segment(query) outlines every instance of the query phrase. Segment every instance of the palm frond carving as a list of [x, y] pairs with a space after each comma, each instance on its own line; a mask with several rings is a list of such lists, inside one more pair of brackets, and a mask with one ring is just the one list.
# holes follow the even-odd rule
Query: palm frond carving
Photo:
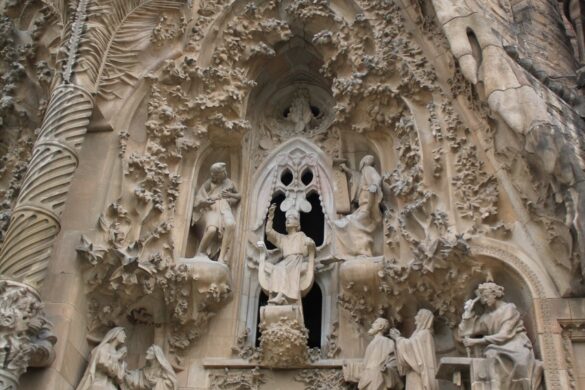
[[71, 14], [71, 13], [75, 11], [76, 3], [75, 1], [61, 0], [42, 0], [42, 3], [50, 9], [51, 13], [55, 15], [58, 19], [58, 23], [62, 26], [66, 26], [65, 25]]
[[88, 77], [92, 84], [91, 90], [107, 99], [116, 98], [115, 87], [121, 81], [132, 85], [134, 78], [131, 72], [139, 59], [138, 54], [149, 42], [153, 29], [158, 22], [162, 13], [166, 11], [179, 11], [184, 4], [186, 0], [109, 0], [92, 3], [88, 9], [87, 31], [84, 35], [80, 47], [80, 56], [77, 72], [85, 73]]

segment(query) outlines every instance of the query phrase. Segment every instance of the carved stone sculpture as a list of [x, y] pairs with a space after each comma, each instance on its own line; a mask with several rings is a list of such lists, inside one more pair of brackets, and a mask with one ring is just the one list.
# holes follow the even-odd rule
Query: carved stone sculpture
[[232, 205], [238, 203], [241, 197], [236, 188], [234, 183], [227, 177], [226, 164], [221, 161], [212, 165], [210, 169], [210, 179], [207, 180], [198, 191], [194, 200], [192, 223], [194, 224], [203, 218], [204, 223], [204, 232], [197, 251], [199, 255], [206, 255], [212, 258], [218, 255], [217, 260], [221, 263], [227, 262], [229, 258], [229, 252], [233, 239], [233, 235], [236, 225], [232, 210]]
[[166, 358], [161, 348], [156, 345], [152, 345], [146, 352], [146, 363], [144, 367], [140, 369], [131, 371], [125, 375], [124, 382], [122, 386], [122, 390], [175, 390], [177, 387], [177, 381], [175, 372]]
[[353, 204], [358, 206], [350, 215], [335, 221], [336, 232], [336, 250], [338, 255], [353, 256], [363, 255], [368, 256], [373, 256], [373, 234], [377, 228], [381, 225], [382, 217], [379, 206], [382, 199], [382, 189], [381, 191], [382, 178], [373, 165], [374, 165], [374, 157], [370, 155], [366, 155], [360, 162], [359, 172], [352, 171], [344, 165], [340, 165], [346, 172], [350, 174], [352, 187], [351, 191]]
[[[310, 289], [314, 280], [315, 256], [315, 243], [300, 230], [300, 224], [299, 215], [294, 210], [286, 215], [286, 235], [276, 232], [273, 227], [273, 222], [276, 206], [272, 205], [269, 210], [269, 214], [266, 229], [266, 234], [269, 241], [282, 251], [282, 258], [277, 264], [270, 264], [265, 261], [265, 256], [261, 256], [259, 267], [259, 278], [261, 287], [270, 294], [269, 304], [281, 305], [289, 303], [298, 304], [302, 295]], [[304, 261], [308, 257], [308, 263]], [[263, 243], [258, 243], [263, 247]]]
[[83, 377], [78, 385], [77, 390], [117, 390], [122, 385], [126, 371], [126, 357], [127, 349], [125, 345], [126, 335], [124, 328], [120, 327], [115, 327], [106, 334], [98, 346], [96, 346], [90, 354], [88, 366]]
[[347, 382], [357, 382], [359, 390], [403, 389], [403, 384], [397, 372], [396, 359], [396, 347], [393, 340], [385, 336], [389, 329], [389, 321], [383, 318], [378, 318], [373, 323], [368, 333], [374, 337], [367, 347], [364, 356], [363, 361], [359, 363], [351, 362], [347, 362], [344, 366], [344, 377]]
[[[474, 348], [479, 347], [481, 356], [485, 357], [489, 376], [489, 381], [494, 389], [538, 389], [542, 380], [543, 368], [541, 362], [535, 359], [532, 344], [526, 332], [521, 314], [513, 303], [503, 302], [504, 288], [492, 282], [486, 282], [478, 286], [476, 298], [467, 301], [459, 328], [459, 334], [463, 339], [463, 344], [468, 348]], [[476, 311], [478, 302], [484, 307], [484, 313], [480, 315]]]
[[86, 371], [76, 390], [175, 390], [177, 386], [176, 374], [159, 346], [153, 345], [148, 348], [145, 357], [146, 361], [145, 366], [139, 369], [128, 371], [126, 360], [127, 349], [125, 344], [126, 334], [123, 327], [115, 327], [109, 331], [91, 353]]
[[261, 287], [269, 294], [268, 306], [262, 308], [260, 314], [262, 335], [260, 344], [264, 363], [272, 367], [302, 366], [308, 359], [308, 351], [307, 346], [308, 332], [304, 325], [301, 299], [310, 289], [314, 281], [315, 257], [315, 243], [300, 230], [300, 221], [298, 211], [294, 208], [288, 209], [286, 216], [286, 224], [287, 234], [280, 234], [273, 229], [273, 222], [276, 205], [272, 205], [269, 210], [266, 228], [266, 235], [269, 241], [282, 251], [282, 256], [276, 264], [271, 264], [266, 261], [266, 250], [263, 242], [258, 242], [258, 246], [263, 249], [259, 261], [259, 280]]
[[396, 341], [396, 352], [397, 366], [400, 374], [406, 376], [405, 384], [407, 389], [433, 390], [438, 390], [438, 383], [435, 378], [436, 369], [435, 348], [432, 330], [434, 317], [432, 312], [426, 309], [420, 309], [415, 317], [415, 322], [416, 328], [411, 337], [407, 339], [400, 336], [400, 332], [396, 329], [390, 330], [390, 336]]
[[56, 338], [51, 331], [52, 326], [45, 316], [39, 296], [31, 287], [14, 281], [0, 280], [0, 390], [17, 389], [19, 378], [29, 367], [41, 367], [51, 364], [55, 355], [53, 347], [56, 342]]

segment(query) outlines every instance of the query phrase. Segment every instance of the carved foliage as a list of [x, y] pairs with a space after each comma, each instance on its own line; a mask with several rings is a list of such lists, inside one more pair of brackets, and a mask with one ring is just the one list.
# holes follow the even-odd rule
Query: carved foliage
[[[0, 280], [0, 359], [2, 363], [0, 370], [0, 381], [13, 379], [15, 386], [19, 378], [30, 366], [39, 367], [50, 364], [54, 357], [53, 347], [57, 340], [51, 331], [52, 325], [46, 318], [41, 302], [36, 292], [26, 285], [6, 280]], [[7, 386], [1, 388], [13, 388]]]

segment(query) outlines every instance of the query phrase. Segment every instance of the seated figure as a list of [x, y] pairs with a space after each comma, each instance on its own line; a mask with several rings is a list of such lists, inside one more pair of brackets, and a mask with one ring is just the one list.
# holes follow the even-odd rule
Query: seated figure
[[[535, 359], [532, 344], [526, 332], [521, 314], [513, 303], [503, 302], [504, 288], [492, 282], [488, 282], [479, 285], [476, 298], [466, 302], [465, 308], [459, 328], [459, 334], [463, 339], [463, 344], [468, 348], [478, 347], [482, 349], [481, 353], [487, 360], [488, 373], [492, 389], [520, 390], [531, 389], [539, 389], [541, 385], [543, 369], [541, 362]], [[483, 314], [477, 314], [475, 310], [477, 302], [484, 306]]]
[[[298, 212], [294, 210], [287, 212], [286, 219], [287, 234], [280, 234], [273, 229], [273, 222], [276, 205], [272, 205], [269, 210], [268, 221], [266, 227], [266, 233], [267, 239], [282, 251], [282, 258], [275, 264], [266, 264], [265, 257], [261, 257], [259, 277], [262, 288], [269, 293], [269, 304], [279, 305], [299, 303], [303, 292], [308, 290], [312, 285], [314, 277], [315, 257], [316, 248], [313, 240], [300, 231], [300, 220]], [[258, 245], [263, 246], [262, 241]], [[304, 261], [308, 257], [308, 262]]]

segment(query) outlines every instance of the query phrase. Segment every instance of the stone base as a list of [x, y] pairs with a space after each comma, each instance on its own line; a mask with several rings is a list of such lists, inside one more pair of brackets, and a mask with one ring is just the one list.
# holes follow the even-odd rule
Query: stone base
[[285, 305], [281, 306], [268, 306], [261, 308], [261, 320], [260, 329], [262, 333], [260, 341], [260, 347], [262, 359], [262, 365], [272, 368], [293, 368], [304, 367], [309, 364], [309, 357], [307, 344], [308, 338], [308, 331], [304, 326], [302, 320], [302, 309], [296, 305]]

